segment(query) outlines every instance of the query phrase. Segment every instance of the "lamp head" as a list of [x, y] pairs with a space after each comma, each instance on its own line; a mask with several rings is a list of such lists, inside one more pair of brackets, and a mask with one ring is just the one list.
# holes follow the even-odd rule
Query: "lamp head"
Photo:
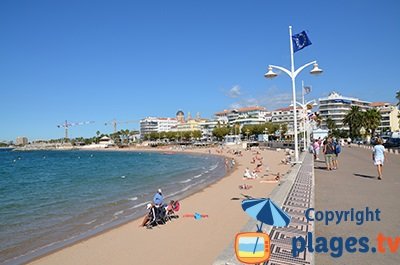
[[309, 72], [312, 74], [313, 74], [317, 75], [322, 73], [323, 71], [323, 70], [319, 68], [317, 63], [316, 62], [313, 66], [313, 69]]
[[274, 72], [273, 71], [271, 66], [268, 67], [268, 72], [263, 75], [267, 78], [273, 78], [277, 76], [278, 75]]

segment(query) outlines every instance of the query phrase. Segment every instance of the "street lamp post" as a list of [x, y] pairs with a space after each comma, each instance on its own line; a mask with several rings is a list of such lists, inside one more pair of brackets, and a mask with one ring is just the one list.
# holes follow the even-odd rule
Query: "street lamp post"
[[[306, 146], [307, 148], [309, 143], [308, 138], [310, 133], [307, 130], [307, 142], [306, 139], [306, 126], [308, 130], [308, 127], [307, 119], [307, 112], [306, 112], [309, 105], [316, 106], [317, 104], [315, 100], [307, 101], [309, 102], [304, 103], [304, 97], [301, 103], [297, 101], [296, 100], [296, 104], [300, 106], [302, 108], [304, 117], [303, 118], [303, 138], [304, 150], [306, 150]], [[292, 103], [290, 106], [291, 106], [294, 104]]]
[[[292, 84], [292, 90], [293, 102], [297, 102], [296, 101], [295, 80], [298, 74], [304, 69], [309, 66], [313, 65], [313, 69], [309, 72], [312, 74], [319, 74], [323, 72], [318, 66], [317, 61], [313, 61], [305, 64], [296, 70], [294, 68], [294, 60], [293, 47], [292, 32], [292, 28], [293, 27], [289, 26], [290, 51], [291, 59], [291, 69], [289, 70], [281, 66], [269, 65], [268, 72], [264, 76], [267, 78], [273, 78], [278, 75], [272, 69], [277, 69], [287, 74], [291, 78]], [[299, 158], [298, 148], [297, 121], [296, 108], [296, 104], [293, 104], [294, 126], [294, 131], [295, 153], [295, 163], [297, 163]]]

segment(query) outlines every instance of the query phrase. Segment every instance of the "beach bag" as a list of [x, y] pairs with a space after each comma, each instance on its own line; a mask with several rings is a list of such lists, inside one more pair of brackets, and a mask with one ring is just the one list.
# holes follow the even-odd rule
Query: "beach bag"
[[335, 149], [335, 153], [338, 154], [341, 152], [341, 148], [340, 144], [336, 144]]

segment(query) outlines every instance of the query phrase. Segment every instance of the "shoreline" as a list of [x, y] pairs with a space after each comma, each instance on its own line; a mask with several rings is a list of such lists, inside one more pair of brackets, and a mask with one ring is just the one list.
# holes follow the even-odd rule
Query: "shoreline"
[[[235, 158], [236, 164], [234, 168], [226, 173], [223, 177], [216, 180], [199, 189], [190, 189], [179, 196], [182, 205], [196, 201], [201, 197], [200, 200], [204, 199], [210, 191], [217, 189], [220, 186], [234, 177], [240, 175], [240, 169], [242, 170], [249, 161], [241, 161], [244, 160], [226, 152], [227, 148], [224, 153], [216, 153], [217, 148], [212, 148], [212, 154], [207, 153], [210, 148], [203, 148], [180, 150], [178, 150], [145, 148], [135, 149], [119, 149], [99, 150], [102, 151], [123, 151], [146, 152], [168, 152], [188, 154], [209, 155], [215, 155], [224, 157], [230, 159]], [[64, 259], [62, 258], [55, 263], [50, 260], [57, 256], [63, 256], [65, 253], [85, 245], [90, 244], [95, 241], [102, 241], [103, 238], [107, 238], [111, 234], [119, 233], [117, 231], [126, 230], [128, 226], [130, 229], [137, 228], [137, 224], [141, 221], [141, 217], [133, 219], [124, 220], [119, 223], [105, 229], [100, 232], [94, 233], [88, 237], [82, 238], [66, 244], [64, 242], [64, 246], [56, 248], [50, 251], [43, 251], [34, 257], [32, 257], [22, 262], [32, 264], [74, 264], [72, 263], [68, 263], [68, 259]], [[157, 227], [152, 230], [166, 231], [177, 223], [182, 223], [183, 218], [181, 218], [176, 221], [170, 222], [158, 229]], [[139, 228], [140, 230], [132, 232], [142, 234], [146, 237], [145, 233], [149, 234], [155, 232]], [[268, 187], [269, 193], [277, 184], [261, 184], [261, 186]], [[241, 221], [242, 225], [248, 221], [247, 216], [241, 216], [244, 217], [245, 222]], [[266, 153], [277, 152], [269, 150], [264, 152]], [[236, 225], [236, 230], [242, 227]], [[241, 180], [236, 180], [236, 182], [244, 182]], [[223, 244], [222, 250], [227, 244]], [[89, 151], [100, 151], [98, 150], [86, 150]], [[98, 264], [98, 262], [90, 263], [91, 264]], [[183, 212], [179, 212], [181, 216]], [[128, 263], [120, 263], [124, 265]], [[284, 155], [280, 153], [282, 157]]]
[[[122, 218], [99, 225], [84, 232], [55, 241], [24, 253], [18, 256], [5, 260], [0, 264], [25, 264], [36, 260], [56, 252], [73, 245], [97, 236], [134, 221], [141, 220], [143, 216], [146, 212], [145, 207], [146, 202], [140, 204], [137, 213], [122, 217]], [[209, 180], [202, 183], [195, 184], [186, 190], [174, 192], [175, 195], [165, 194], [165, 202], [169, 199], [179, 200], [180, 201], [198, 192], [200, 192], [209, 186], [217, 182], [228, 175], [225, 169], [223, 176], [213, 177]], [[146, 148], [148, 149], [127, 149], [112, 148], [108, 149], [59, 150], [24, 150], [20, 152], [48, 151], [53, 152], [63, 151], [92, 152], [121, 152], [144, 153], [155, 153], [162, 154], [166, 151], [162, 149]], [[207, 156], [221, 159], [227, 156], [219, 154], [210, 154], [196, 150], [187, 151], [179, 150], [168, 150], [169, 155], [179, 154], [186, 155]], [[221, 164], [220, 168], [224, 168], [224, 164]]]

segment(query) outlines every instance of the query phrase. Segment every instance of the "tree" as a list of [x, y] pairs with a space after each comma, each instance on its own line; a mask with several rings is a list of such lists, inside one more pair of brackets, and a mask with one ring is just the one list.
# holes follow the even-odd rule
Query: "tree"
[[375, 130], [379, 127], [381, 119], [381, 115], [379, 111], [376, 109], [368, 109], [367, 111], [363, 113], [363, 125], [365, 128], [367, 132], [371, 132], [371, 136], [375, 134]]
[[230, 128], [226, 127], [224, 127], [220, 126], [222, 127], [217, 127], [213, 129], [213, 133], [212, 131], [213, 136], [217, 137], [217, 139], [222, 140], [226, 135], [230, 133]]
[[397, 105], [398, 106], [400, 106], [400, 90], [396, 92], [396, 99], [398, 100]]
[[94, 142], [98, 143], [99, 141], [99, 137], [101, 133], [98, 129], [96, 132], [97, 138], [96, 136], [96, 141]]
[[328, 128], [330, 133], [332, 133], [337, 127], [335, 122], [329, 117], [326, 119], [326, 123], [327, 127]]
[[363, 125], [363, 115], [361, 111], [359, 106], [352, 106], [351, 109], [346, 115], [343, 120], [343, 124], [349, 126], [349, 134], [351, 138], [353, 138], [359, 136], [359, 130]]

